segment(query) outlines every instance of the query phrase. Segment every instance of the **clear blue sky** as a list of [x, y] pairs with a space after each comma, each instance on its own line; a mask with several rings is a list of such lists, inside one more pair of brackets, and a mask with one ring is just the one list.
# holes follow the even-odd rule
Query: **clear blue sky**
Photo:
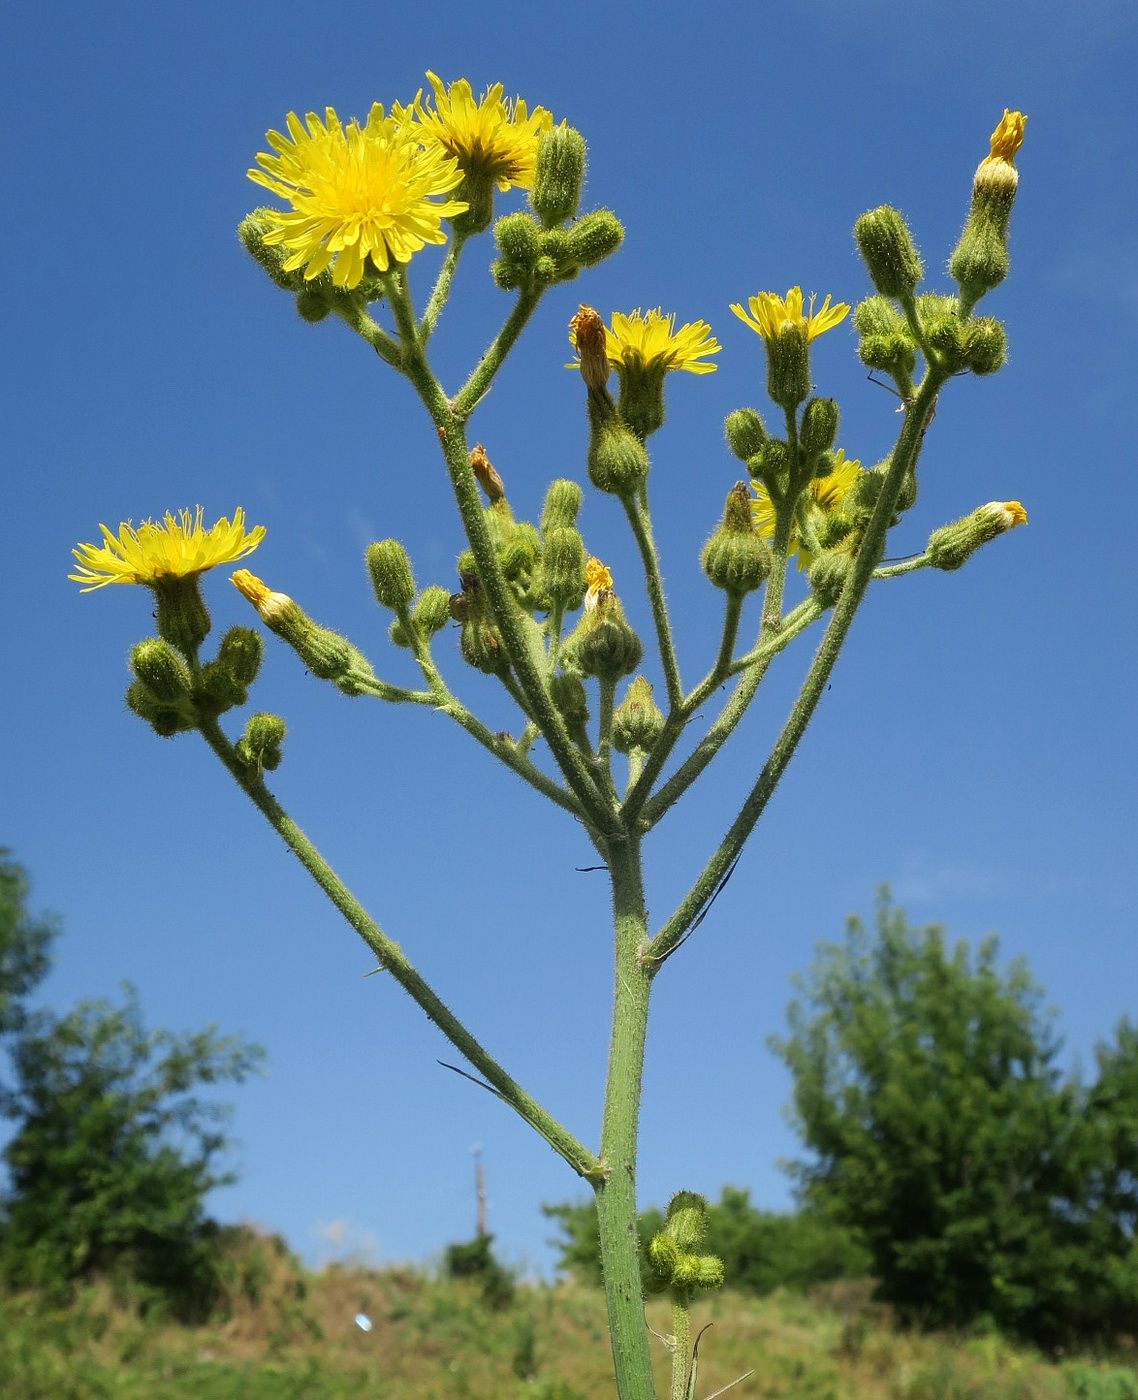
[[[760, 341], [728, 313], [728, 303], [797, 283], [854, 303], [867, 289], [849, 232], [861, 210], [889, 200], [908, 214], [936, 289], [964, 215], [972, 172], [1005, 105], [1029, 113], [1008, 281], [984, 306], [1008, 326], [1012, 361], [997, 378], [949, 384], [926, 444], [919, 501], [890, 546], [895, 555], [922, 548], [929, 530], [992, 498], [1023, 500], [1031, 521], [952, 575], [919, 574], [875, 588], [792, 772], [711, 916], [656, 982], [642, 1130], [642, 1201], [736, 1182], [771, 1207], [789, 1200], [777, 1162], [796, 1148], [781, 1113], [790, 1085], [764, 1039], [782, 1026], [791, 973], [887, 880], [914, 920], [941, 920], [960, 938], [998, 931], [1006, 954], [1023, 954], [1062, 1011], [1071, 1059], [1090, 1068], [1093, 1043], [1136, 1006], [1133, 478], [1137, 298], [1134, 74], [1138, 18], [1130, 3], [893, 5], [538, 5], [60, 4], [9, 6], [3, 27], [6, 185], [11, 198], [5, 305], [8, 672], [0, 731], [1, 833], [66, 927], [43, 999], [55, 1007], [135, 981], [151, 1024], [238, 1030], [268, 1047], [269, 1076], [233, 1093], [240, 1184], [216, 1196], [216, 1212], [280, 1230], [310, 1260], [328, 1252], [327, 1232], [382, 1259], [424, 1258], [473, 1230], [470, 1145], [483, 1144], [494, 1228], [509, 1260], [547, 1263], [539, 1204], [581, 1194], [563, 1163], [491, 1097], [435, 1065], [455, 1054], [370, 959], [194, 736], [161, 742], [122, 706], [127, 649], [149, 630], [149, 595], [130, 588], [83, 596], [66, 579], [72, 546], [108, 523], [201, 502], [213, 516], [240, 505], [269, 531], [254, 570], [354, 639], [390, 680], [410, 680], [406, 658], [389, 647], [360, 563], [368, 540], [396, 535], [410, 548], [420, 583], [452, 584], [459, 536], [432, 433], [409, 390], [338, 324], [308, 327], [240, 250], [232, 230], [260, 194], [243, 173], [285, 112], [334, 105], [344, 116], [415, 93], [426, 70], [504, 86], [577, 125], [591, 145], [586, 206], [612, 206], [628, 228], [620, 255], [551, 295], [474, 422], [521, 515], [533, 516], [551, 475], [583, 477], [584, 419], [579, 383], [566, 372], [566, 322], [582, 298], [607, 312], [655, 305], [710, 322], [724, 347], [714, 376], [672, 376], [668, 424], [655, 441], [652, 495], [686, 680], [702, 674], [718, 638], [718, 603], [696, 560], [738, 470], [721, 437], [725, 412], [764, 400]], [[598, 1136], [610, 979], [605, 883], [580, 832], [439, 717], [340, 698], [272, 638], [254, 705], [284, 714], [291, 731], [274, 788], [386, 929], [525, 1085], [589, 1142]], [[650, 908], [658, 923], [688, 886], [756, 773], [809, 656], [809, 644], [786, 653], [744, 729], [649, 848]], [[848, 324], [817, 343], [813, 375], [842, 405], [845, 450], [872, 463], [889, 448], [895, 402], [864, 378]], [[455, 385], [509, 305], [487, 276], [488, 239], [470, 247], [436, 342], [441, 372]], [[588, 495], [582, 524], [638, 623], [646, 623], [633, 552], [612, 501]], [[461, 665], [448, 633], [438, 649], [452, 680], [496, 729], [511, 722], [498, 694]], [[222, 571], [207, 580], [218, 628], [251, 616]], [[434, 255], [412, 264], [420, 294]]]

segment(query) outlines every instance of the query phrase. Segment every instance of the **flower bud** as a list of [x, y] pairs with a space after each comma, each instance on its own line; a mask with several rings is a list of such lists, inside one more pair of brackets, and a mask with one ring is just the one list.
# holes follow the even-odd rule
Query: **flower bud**
[[750, 496], [744, 482], [738, 482], [728, 494], [722, 523], [705, 545], [701, 554], [701, 565], [711, 584], [738, 598], [758, 588], [770, 572], [773, 558], [769, 545], [754, 529]]
[[285, 722], [279, 717], [268, 713], [257, 713], [248, 718], [243, 736], [236, 745], [237, 756], [247, 766], [255, 769], [273, 771], [279, 766], [281, 759], [281, 748], [286, 732]]
[[228, 670], [238, 684], [247, 687], [254, 682], [258, 674], [263, 656], [263, 644], [260, 634], [250, 628], [235, 626], [227, 630], [221, 642], [217, 657], [217, 664]]
[[571, 734], [579, 734], [588, 722], [589, 714], [585, 688], [579, 675], [569, 672], [562, 672], [550, 680], [550, 692], [554, 705], [562, 716]]
[[245, 598], [253, 604], [264, 623], [291, 646], [308, 669], [319, 678], [331, 681], [346, 695], [361, 694], [366, 682], [376, 680], [370, 663], [346, 638], [317, 624], [287, 595], [273, 591], [247, 570], [241, 569], [232, 574], [231, 580]]
[[674, 1293], [685, 1294], [697, 1287], [718, 1287], [723, 1283], [724, 1273], [722, 1261], [713, 1255], [699, 1255], [695, 1253], [706, 1235], [708, 1209], [706, 1200], [695, 1193], [684, 1191], [676, 1194], [670, 1203], [662, 1230], [649, 1242], [647, 1250], [648, 1260], [654, 1276], [651, 1281], [657, 1290], [670, 1289]]
[[130, 666], [135, 676], [146, 688], [152, 698], [163, 705], [176, 705], [183, 702], [189, 702], [192, 684], [189, 670], [181, 656], [164, 640], [149, 638], [135, 645], [130, 654]]
[[560, 606], [564, 611], [572, 611], [580, 606], [586, 591], [586, 554], [581, 535], [573, 525], [550, 529], [546, 535], [541, 567], [541, 591], [551, 604]]
[[818, 556], [809, 567], [808, 574], [809, 585], [816, 600], [824, 608], [835, 606], [853, 567], [853, 557], [847, 552], [826, 552]]
[[332, 309], [328, 297], [319, 289], [307, 288], [296, 295], [296, 309], [301, 318], [311, 324], [316, 324], [326, 319]]
[[407, 609], [415, 594], [415, 586], [410, 562], [404, 546], [396, 540], [389, 539], [369, 544], [365, 553], [365, 560], [377, 601], [382, 606], [398, 613]]
[[752, 458], [747, 464], [769, 493], [779, 494], [785, 491], [788, 484], [791, 461], [789, 449], [786, 443], [779, 439], [770, 439], [764, 445], [757, 459]]
[[565, 479], [559, 479], [552, 482], [547, 490], [540, 519], [540, 529], [543, 536], [553, 529], [574, 526], [582, 500], [582, 491], [578, 483]]
[[832, 448], [838, 430], [839, 414], [836, 402], [828, 398], [811, 398], [804, 407], [798, 441], [803, 454], [808, 459], [816, 457]]
[[959, 317], [960, 306], [958, 298], [933, 294], [924, 294], [916, 299], [916, 313], [924, 335], [930, 347], [940, 355], [942, 368], [954, 373], [964, 367], [964, 326]]
[[767, 433], [762, 419], [758, 412], [749, 408], [742, 408], [732, 411], [727, 417], [724, 425], [726, 438], [731, 451], [739, 460], [746, 462], [761, 451], [767, 440]]
[[645, 447], [638, 437], [624, 425], [611, 407], [606, 407], [590, 395], [588, 406], [592, 428], [587, 457], [587, 468], [590, 481], [599, 490], [626, 500], [636, 494], [647, 478], [649, 464]]
[[533, 218], [525, 212], [520, 211], [500, 217], [494, 225], [494, 238], [504, 258], [526, 269], [531, 269], [539, 251], [539, 230]]
[[948, 571], [957, 569], [963, 565], [972, 553], [990, 540], [1027, 521], [1026, 511], [1018, 501], [998, 502], [993, 500], [960, 520], [933, 532], [928, 543], [929, 561], [933, 567]]
[[275, 225], [272, 216], [276, 211], [261, 207], [252, 211], [240, 221], [237, 231], [239, 240], [245, 249], [261, 266], [275, 284], [284, 290], [300, 293], [306, 290], [303, 270], [283, 271], [283, 265], [290, 255], [288, 249], [279, 244], [267, 244], [264, 237]]
[[964, 355], [968, 368], [978, 375], [990, 374], [1000, 369], [1007, 359], [1007, 339], [1005, 330], [999, 321], [987, 317], [974, 319], [967, 323], [964, 346]]
[[575, 222], [567, 232], [567, 255], [578, 267], [591, 267], [616, 251], [623, 241], [624, 229], [612, 211], [602, 209], [584, 215]]
[[921, 262], [904, 220], [899, 212], [886, 204], [859, 216], [854, 227], [855, 238], [876, 290], [883, 296], [901, 299], [912, 296], [923, 274]]
[[630, 683], [624, 699], [614, 712], [612, 726], [612, 745], [617, 752], [628, 754], [637, 748], [647, 753], [654, 746], [663, 728], [664, 718], [654, 701], [651, 684], [642, 676], [638, 676]]
[[974, 175], [970, 212], [960, 240], [949, 261], [949, 271], [959, 285], [969, 307], [1005, 278], [1008, 268], [1007, 239], [1009, 222], [1018, 182], [1014, 159], [1022, 143], [1026, 119], [1023, 114], [1006, 110], [991, 138], [989, 155], [982, 160]]
[[562, 224], [576, 214], [580, 199], [585, 171], [586, 145], [580, 133], [563, 123], [543, 133], [539, 143], [534, 181], [529, 197], [529, 203], [547, 230]]
[[197, 728], [197, 716], [191, 705], [176, 706], [164, 703], [155, 697], [145, 682], [136, 679], [128, 688], [125, 697], [128, 709], [150, 724], [159, 737], [171, 737], [177, 733]]
[[860, 334], [859, 357], [868, 368], [908, 378], [915, 367], [915, 350], [908, 327], [891, 303], [883, 297], [877, 296], [864, 299], [854, 310], [853, 321]]
[[810, 375], [807, 336], [797, 324], [786, 323], [773, 336], [765, 340], [768, 359], [768, 394], [772, 401], [788, 411], [795, 409], [810, 392]]
[[583, 674], [614, 682], [634, 670], [641, 660], [643, 649], [641, 642], [625, 619], [619, 600], [609, 588], [599, 589], [591, 607], [587, 599], [584, 613], [565, 644], [568, 654]]
[[432, 636], [446, 625], [450, 617], [448, 606], [449, 596], [444, 588], [432, 584], [424, 590], [417, 600], [412, 611], [412, 621], [424, 636]]
[[460, 648], [464, 660], [474, 668], [488, 674], [504, 674], [509, 668], [510, 663], [497, 628], [483, 617], [479, 615], [465, 621], [462, 626], [460, 638]]

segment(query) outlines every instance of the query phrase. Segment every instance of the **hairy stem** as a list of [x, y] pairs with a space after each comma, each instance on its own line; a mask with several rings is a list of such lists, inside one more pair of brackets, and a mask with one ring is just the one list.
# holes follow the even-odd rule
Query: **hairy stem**
[[457, 231], [452, 228], [451, 239], [419, 326], [419, 336], [421, 344], [425, 345], [433, 332], [448, 298], [458, 262], [468, 235]]
[[297, 825], [290, 818], [257, 774], [243, 764], [216, 721], [202, 721], [200, 731], [211, 749], [335, 907], [369, 947], [384, 970], [390, 973], [455, 1047], [471, 1063], [503, 1099], [582, 1177], [596, 1181], [601, 1168], [598, 1159], [537, 1103], [511, 1077], [460, 1022], [409, 962], [399, 945], [383, 933]]
[[621, 498], [641, 556], [670, 707], [675, 708], [681, 704], [683, 693], [659, 567], [658, 558], [651, 530], [650, 516], [647, 507], [645, 486], [643, 499]]
[[479, 401], [488, 390], [497, 372], [540, 300], [541, 289], [528, 288], [521, 291], [513, 308], [499, 332], [482, 356], [466, 383], [454, 397], [451, 404], [452, 416], [460, 423], [464, 423]]

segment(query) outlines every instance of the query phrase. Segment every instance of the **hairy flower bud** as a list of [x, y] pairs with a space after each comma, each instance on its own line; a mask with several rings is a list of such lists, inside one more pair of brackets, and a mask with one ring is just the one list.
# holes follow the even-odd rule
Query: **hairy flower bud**
[[128, 708], [148, 723], [160, 737], [167, 737], [196, 728], [199, 720], [192, 706], [188, 704], [178, 705], [166, 704], [155, 697], [145, 682], [136, 679], [128, 688], [125, 697]]
[[530, 204], [546, 229], [553, 229], [577, 214], [585, 172], [586, 144], [580, 133], [563, 123], [542, 134], [538, 148], [534, 181], [529, 197]]
[[769, 545], [754, 528], [750, 495], [744, 482], [738, 482], [727, 496], [722, 523], [705, 545], [701, 554], [701, 565], [710, 582], [730, 595], [740, 597], [758, 588], [770, 572], [773, 558]]
[[822, 607], [829, 608], [835, 605], [853, 568], [853, 557], [845, 552], [827, 552], [818, 556], [810, 566], [807, 574], [813, 596]]
[[148, 638], [136, 645], [130, 653], [130, 667], [136, 678], [144, 685], [154, 700], [165, 706], [189, 701], [192, 683], [189, 670], [185, 662], [175, 649], [165, 641], [157, 638]]
[[634, 670], [641, 660], [643, 649], [641, 642], [624, 617], [623, 610], [611, 586], [611, 576], [598, 560], [589, 560], [586, 568], [591, 582], [585, 601], [585, 609], [575, 629], [566, 640], [564, 651], [582, 674], [614, 682]]
[[541, 569], [541, 591], [551, 604], [559, 606], [565, 611], [572, 611], [580, 606], [586, 592], [586, 552], [580, 533], [573, 525], [550, 529], [546, 534]]
[[388, 539], [368, 545], [365, 555], [365, 560], [377, 601], [384, 607], [394, 612], [403, 612], [410, 604], [416, 592], [410, 561], [404, 547], [398, 540]]
[[444, 588], [437, 585], [432, 585], [424, 589], [416, 601], [412, 613], [412, 621], [424, 636], [429, 637], [443, 628], [449, 620], [449, 596]]
[[1000, 322], [992, 318], [974, 318], [967, 324], [964, 345], [964, 354], [968, 369], [979, 375], [990, 374], [1000, 369], [1007, 359], [1007, 339], [1005, 330]]
[[358, 696], [375, 677], [370, 663], [346, 638], [317, 624], [287, 595], [271, 590], [248, 570], [241, 569], [232, 574], [231, 580], [246, 599], [252, 603], [264, 623], [291, 646], [308, 669], [319, 678], [331, 681], [345, 694]]
[[989, 155], [982, 160], [974, 175], [970, 212], [960, 239], [949, 261], [949, 271], [960, 287], [966, 303], [969, 307], [1006, 277], [1008, 266], [1007, 239], [1009, 222], [1018, 182], [1014, 159], [1023, 141], [1026, 116], [1006, 110], [991, 138]]
[[993, 500], [960, 520], [934, 531], [929, 540], [927, 549], [931, 566], [948, 571], [960, 568], [975, 551], [991, 540], [1017, 526], [1027, 522], [1026, 510], [1018, 501], [998, 502]]
[[257, 713], [248, 718], [243, 736], [235, 746], [238, 758], [247, 766], [259, 770], [273, 771], [279, 766], [281, 759], [281, 748], [286, 732], [285, 722], [279, 717], [268, 713]]
[[807, 403], [803, 412], [799, 438], [799, 444], [805, 458], [814, 458], [832, 448], [838, 431], [839, 414], [836, 402], [828, 398], [812, 398]]
[[759, 413], [751, 408], [743, 408], [732, 411], [727, 417], [724, 424], [725, 434], [730, 450], [741, 461], [746, 462], [761, 451], [767, 440], [766, 428]]
[[628, 754], [637, 749], [647, 752], [653, 748], [663, 729], [664, 717], [654, 701], [651, 684], [642, 676], [638, 676], [630, 684], [623, 700], [613, 713], [612, 732], [612, 745], [617, 752]]
[[567, 232], [567, 254], [574, 264], [580, 267], [591, 267], [612, 254], [621, 245], [624, 235], [623, 226], [611, 211], [602, 209], [584, 215], [578, 219]]
[[921, 261], [904, 220], [898, 211], [884, 204], [859, 216], [854, 227], [855, 238], [876, 290], [883, 296], [895, 298], [912, 297], [923, 274]]
[[591, 429], [587, 458], [587, 468], [590, 481], [599, 490], [627, 500], [637, 492], [647, 478], [649, 463], [644, 444], [620, 419], [611, 405], [590, 393], [588, 405]]
[[577, 483], [566, 479], [559, 479], [552, 482], [547, 490], [540, 519], [540, 531], [544, 535], [557, 528], [569, 527], [575, 524], [582, 500], [582, 489]]
[[522, 210], [499, 218], [494, 225], [494, 237], [503, 257], [525, 268], [531, 268], [538, 255], [539, 247], [539, 229], [533, 218]]

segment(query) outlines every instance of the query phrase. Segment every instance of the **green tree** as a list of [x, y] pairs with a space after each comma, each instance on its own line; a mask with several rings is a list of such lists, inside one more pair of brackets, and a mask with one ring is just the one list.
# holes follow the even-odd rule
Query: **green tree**
[[1134, 1247], [1138, 1037], [1124, 1025], [1114, 1047], [1099, 1047], [1099, 1079], [1089, 1090], [1059, 1072], [1053, 1018], [1022, 960], [1000, 971], [996, 939], [986, 939], [972, 957], [964, 943], [949, 952], [939, 927], [913, 929], [885, 895], [879, 905], [874, 936], [854, 917], [842, 944], [822, 944], [788, 1011], [789, 1036], [772, 1042], [794, 1074], [793, 1111], [813, 1161], [795, 1168], [807, 1200], [863, 1234], [883, 1296], [910, 1320], [956, 1326], [986, 1316], [1006, 1328], [1049, 1343], [1138, 1321]]
[[[50, 965], [49, 949], [56, 932], [55, 924], [48, 918], [35, 918], [28, 913], [29, 880], [23, 867], [11, 859], [9, 850], [0, 846], [0, 1037], [18, 1032], [27, 1016], [24, 1000], [28, 994], [45, 976]], [[0, 1084], [0, 1104], [4, 1092]]]

